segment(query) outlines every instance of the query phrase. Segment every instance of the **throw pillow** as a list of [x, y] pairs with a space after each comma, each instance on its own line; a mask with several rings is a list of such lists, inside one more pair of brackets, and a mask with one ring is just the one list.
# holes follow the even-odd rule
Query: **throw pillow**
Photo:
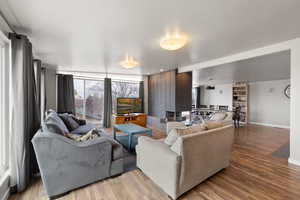
[[219, 128], [225, 125], [221, 122], [215, 121], [207, 121], [205, 124], [206, 128], [207, 126], [207, 130], [209, 130]]
[[57, 131], [54, 133], [58, 133], [63, 135], [69, 132], [68, 128], [66, 126], [62, 120], [55, 112], [51, 112], [46, 118], [44, 122], [45, 123], [45, 127], [51, 132], [52, 131]]
[[69, 133], [66, 134], [67, 137], [76, 141], [81, 142], [91, 140], [97, 138], [101, 136], [98, 131], [97, 129], [93, 129], [91, 130], [87, 133], [83, 135], [81, 135]]
[[170, 146], [174, 144], [178, 137], [190, 134], [195, 133], [195, 130], [191, 127], [187, 127], [183, 128], [175, 128], [171, 129], [171, 130], [167, 136], [164, 141], [166, 144]]
[[225, 119], [227, 114], [224, 112], [218, 112], [220, 113], [215, 113], [210, 119], [210, 120], [217, 121], [221, 121]]
[[61, 129], [61, 127], [56, 124], [58, 123], [50, 122], [49, 121], [44, 123], [43, 123], [42, 127], [43, 131], [49, 131], [49, 132], [58, 134], [63, 135], [65, 134], [63, 129]]
[[79, 125], [72, 117], [72, 116], [66, 113], [62, 114], [59, 114], [59, 116], [63, 121], [69, 130], [72, 131], [78, 128], [79, 126]]
[[190, 127], [191, 128], [193, 133], [200, 132], [208, 130], [206, 125], [204, 124], [197, 124]]
[[170, 146], [173, 145], [179, 136], [176, 128], [173, 128], [168, 134], [164, 141], [164, 143]]
[[75, 120], [80, 126], [85, 125], [86, 125], [86, 120], [77, 118], [75, 115], [71, 114], [68, 115], [71, 116], [73, 120]]

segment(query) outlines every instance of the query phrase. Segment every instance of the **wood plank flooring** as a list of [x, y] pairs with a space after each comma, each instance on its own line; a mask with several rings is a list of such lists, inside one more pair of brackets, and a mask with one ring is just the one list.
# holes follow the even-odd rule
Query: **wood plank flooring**
[[[254, 125], [250, 125], [236, 130], [231, 130], [235, 132], [235, 140], [231, 158], [231, 165], [227, 169], [223, 170], [180, 197], [181, 200], [265, 200], [300, 200], [300, 167], [288, 164], [287, 159], [273, 157], [271, 154], [289, 141], [289, 130], [283, 129], [266, 127]], [[110, 178], [74, 191], [60, 198], [60, 200], [160, 200], [169, 200], [166, 194], [139, 170], [135, 170], [114, 178]], [[47, 199], [43, 187], [41, 180], [37, 179], [25, 192], [11, 196], [9, 200], [42, 200]], [[154, 137], [159, 138], [164, 137], [164, 133], [154, 129]]]

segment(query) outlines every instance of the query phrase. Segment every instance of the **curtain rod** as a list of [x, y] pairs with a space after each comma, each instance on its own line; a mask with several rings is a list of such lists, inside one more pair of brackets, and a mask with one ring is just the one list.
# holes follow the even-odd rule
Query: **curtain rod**
[[[74, 79], [87, 80], [94, 81], [98, 81], [96, 80], [100, 81], [103, 81], [105, 78], [106, 77], [102, 78], [87, 77], [85, 76], [78, 76], [74, 75], [74, 77], [73, 75]], [[112, 82], [119, 82], [134, 83], [138, 83], [141, 81], [130, 80], [116, 79], [112, 79]]]
[[[57, 70], [58, 74], [62, 74], [66, 73], [64, 74], [73, 73], [80, 73], [95, 74], [99, 74], [106, 75], [106, 73], [106, 72], [89, 71], [79, 71], [63, 70]], [[107, 73], [109, 75], [117, 75], [132, 76], [143, 76], [143, 74], [133, 74], [117, 73]]]

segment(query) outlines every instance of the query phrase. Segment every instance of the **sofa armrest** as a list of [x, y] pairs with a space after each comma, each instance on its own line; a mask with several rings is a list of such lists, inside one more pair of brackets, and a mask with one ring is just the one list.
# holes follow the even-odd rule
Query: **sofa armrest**
[[65, 191], [69, 191], [70, 189], [75, 188], [75, 185], [84, 185], [89, 183], [93, 180], [99, 179], [102, 177], [110, 177], [110, 169], [112, 158], [112, 145], [107, 138], [102, 137], [84, 142], [77, 142], [60, 135], [44, 132], [42, 133], [37, 133], [32, 140], [43, 182], [45, 186], [48, 195], [51, 196], [59, 194]]
[[[164, 163], [171, 163], [169, 162], [177, 163], [179, 159], [179, 155], [174, 152], [170, 149], [168, 145], [161, 141], [145, 136], [140, 136], [138, 139], [138, 148], [142, 148], [144, 153], [148, 153], [150, 154], [149, 157], [154, 159], [156, 157], [157, 159], [157, 156], [159, 157], [163, 160], [167, 162]], [[155, 155], [157, 155], [156, 156], [152, 156]]]
[[137, 160], [137, 166], [149, 177], [157, 184], [167, 192], [171, 197], [175, 197], [177, 194], [177, 189], [179, 178], [179, 174], [181, 160], [181, 156], [172, 151], [168, 145], [161, 141], [155, 140], [148, 137], [142, 136], [138, 138], [138, 145], [136, 146]]

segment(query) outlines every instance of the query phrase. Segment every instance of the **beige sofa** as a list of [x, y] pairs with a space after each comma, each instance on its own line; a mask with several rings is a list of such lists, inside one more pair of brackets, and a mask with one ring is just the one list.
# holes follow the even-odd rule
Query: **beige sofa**
[[[212, 115], [209, 120], [205, 120], [208, 121], [216, 121], [221, 122], [225, 125], [229, 125], [233, 123], [232, 116], [233, 118], [233, 113], [228, 111], [226, 112], [217, 112]], [[223, 117], [221, 116], [224, 115]]]
[[[218, 112], [214, 114], [211, 116], [211, 120], [204, 120], [204, 123], [214, 121], [223, 123], [225, 125], [229, 125], [233, 124], [233, 122], [232, 117], [233, 113], [228, 111], [226, 112]], [[186, 127], [184, 123], [185, 122], [181, 122], [171, 121], [166, 124], [166, 133], [168, 134], [171, 130], [175, 128], [179, 128]], [[220, 117], [219, 118], [220, 114], [224, 114], [224, 117]]]
[[146, 175], [150, 178], [170, 196], [174, 199], [176, 199], [180, 196], [220, 170], [229, 166], [229, 161], [231, 149], [233, 141], [233, 135], [232, 126], [228, 125], [223, 127], [211, 130], [194, 133], [178, 137], [174, 144], [171, 146], [167, 145], [163, 140], [155, 140], [151, 138], [143, 136], [139, 137], [138, 144], [136, 147], [137, 159], [137, 166]]

